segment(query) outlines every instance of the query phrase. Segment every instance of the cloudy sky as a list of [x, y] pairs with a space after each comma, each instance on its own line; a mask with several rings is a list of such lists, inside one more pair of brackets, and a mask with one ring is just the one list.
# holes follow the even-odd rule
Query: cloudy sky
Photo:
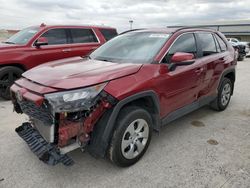
[[102, 25], [102, 24], [116, 27], [120, 32], [129, 29], [129, 23], [128, 21], [132, 19], [134, 21], [133, 28], [158, 27], [164, 27], [168, 25], [197, 23], [245, 19], [250, 19], [250, 0], [175, 0], [0, 0], [0, 29], [6, 28], [9, 29], [20, 29], [32, 25], [38, 25], [43, 22], [47, 24], [89, 24]]

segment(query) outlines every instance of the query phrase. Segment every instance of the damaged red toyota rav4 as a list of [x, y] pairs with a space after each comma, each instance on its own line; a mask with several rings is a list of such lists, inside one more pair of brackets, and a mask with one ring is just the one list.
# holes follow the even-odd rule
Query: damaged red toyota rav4
[[53, 165], [61, 162], [65, 165], [70, 165], [74, 162], [66, 153], [78, 148], [86, 150], [96, 157], [108, 157], [111, 161], [120, 166], [129, 166], [137, 162], [144, 154], [148, 148], [153, 130], [159, 131], [160, 127], [180, 117], [205, 105], [209, 105], [217, 111], [222, 111], [228, 106], [234, 87], [236, 62], [233, 49], [221, 33], [205, 29], [185, 28], [173, 29], [168, 28], [164, 29], [145, 29], [126, 32], [121, 34], [97, 49], [87, 58], [75, 57], [44, 64], [25, 72], [22, 76], [11, 88], [11, 95], [16, 113], [26, 113], [30, 119], [15, 130], [28, 144], [31, 150], [45, 163]]

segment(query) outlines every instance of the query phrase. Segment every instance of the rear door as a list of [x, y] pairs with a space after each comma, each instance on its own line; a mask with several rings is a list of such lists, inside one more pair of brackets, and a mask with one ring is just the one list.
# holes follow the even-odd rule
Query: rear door
[[70, 44], [71, 42], [70, 49], [70, 55], [73, 56], [84, 56], [82, 57], [89, 55], [92, 51], [96, 49], [100, 46], [100, 42], [98, 38], [93, 30], [89, 28], [72, 28], [68, 29], [69, 32], [71, 37]]
[[214, 94], [215, 90], [215, 86], [217, 85], [217, 81], [219, 80], [219, 76], [221, 75], [221, 71], [225, 68], [223, 68], [225, 60], [226, 52], [224, 48], [222, 50], [218, 41], [215, 35], [209, 32], [197, 32], [196, 35], [198, 42], [200, 57], [204, 66], [204, 74], [205, 74], [203, 82], [201, 85], [200, 90], [198, 97], [201, 97], [210, 95]]
[[32, 55], [29, 60], [30, 61], [34, 63], [32, 64], [38, 65], [42, 63], [65, 58], [69, 57], [69, 54], [67, 50], [68, 49], [69, 41], [69, 39], [66, 30], [62, 28], [58, 28], [54, 29], [50, 29], [42, 34], [41, 37], [46, 37], [48, 40], [48, 45], [43, 45], [39, 47], [32, 46]]
[[161, 110], [164, 116], [170, 112], [178, 109], [192, 103], [197, 99], [197, 95], [199, 91], [199, 87], [201, 84], [204, 77], [203, 71], [204, 71], [203, 65], [200, 59], [197, 55], [197, 49], [196, 40], [193, 33], [187, 33], [182, 35], [178, 38], [176, 40], [172, 45], [161, 63], [167, 64], [167, 65], [171, 63], [171, 58], [175, 52], [180, 52], [193, 53], [195, 57], [195, 62], [191, 65], [183, 66], [179, 66], [173, 71], [166, 73], [165, 77], [160, 83], [159, 89], [163, 93], [161, 96]]

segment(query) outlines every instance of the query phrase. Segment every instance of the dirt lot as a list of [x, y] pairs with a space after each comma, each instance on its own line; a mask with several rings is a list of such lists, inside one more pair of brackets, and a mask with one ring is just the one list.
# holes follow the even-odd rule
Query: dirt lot
[[206, 107], [196, 111], [174, 122], [163, 128], [159, 135], [155, 133], [148, 151], [140, 162], [129, 168], [119, 168], [104, 160], [92, 158], [88, 153], [83, 153], [78, 150], [70, 153], [70, 156], [75, 160], [76, 164], [71, 167], [65, 167], [61, 164], [54, 167], [48, 166], [39, 161], [30, 151], [24, 142], [18, 137], [14, 131], [15, 127], [19, 125], [27, 118], [23, 115], [18, 115], [12, 112], [12, 107], [10, 102], [0, 101], [0, 187], [92, 187], [189, 187], [226, 188], [230, 187], [239, 188], [245, 188], [250, 187], [250, 59], [246, 60], [238, 63], [237, 72], [237, 80], [234, 95], [230, 105], [226, 111], [218, 113], [213, 111]]

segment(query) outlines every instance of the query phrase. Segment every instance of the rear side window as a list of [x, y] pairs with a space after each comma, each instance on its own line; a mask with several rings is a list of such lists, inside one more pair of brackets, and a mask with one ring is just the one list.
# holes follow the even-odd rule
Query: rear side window
[[106, 41], [110, 40], [111, 39], [116, 36], [117, 36], [117, 34], [116, 30], [112, 29], [100, 29], [100, 31], [104, 37]]
[[65, 29], [52, 29], [50, 30], [49, 30], [42, 35], [42, 37], [46, 37], [48, 40], [48, 45], [66, 44], [67, 42], [67, 37]]
[[219, 36], [215, 35], [218, 42], [220, 46], [221, 51], [223, 52], [227, 50], [227, 47], [225, 43]]
[[194, 34], [190, 33], [189, 33], [181, 35], [175, 42], [174, 42], [166, 56], [164, 57], [163, 62], [164, 63], [170, 63], [170, 60], [174, 53], [178, 52], [193, 53], [196, 58], [197, 53], [196, 44], [196, 42], [194, 36]]
[[72, 37], [72, 43], [89, 43], [98, 42], [98, 41], [94, 33], [91, 29], [70, 29]]
[[211, 33], [198, 33], [197, 35], [199, 38], [201, 45], [202, 54], [203, 56], [207, 56], [212, 54], [217, 53], [217, 51], [214, 39]]

